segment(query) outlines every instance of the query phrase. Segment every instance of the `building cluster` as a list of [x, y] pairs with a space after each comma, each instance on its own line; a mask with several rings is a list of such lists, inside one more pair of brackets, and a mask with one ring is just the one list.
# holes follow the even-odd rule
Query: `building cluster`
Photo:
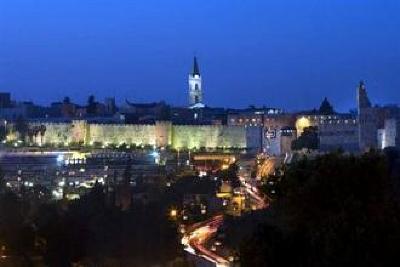
[[102, 103], [96, 101], [94, 96], [90, 96], [86, 105], [74, 104], [68, 96], [61, 102], [56, 102], [46, 107], [38, 106], [31, 102], [17, 102], [12, 100], [9, 93], [0, 93], [0, 119], [5, 122], [2, 126], [5, 140], [11, 142], [19, 141], [34, 145], [60, 145], [67, 146], [72, 143], [86, 145], [100, 144], [104, 146], [112, 144], [121, 144], [141, 146], [148, 145], [156, 147], [172, 147], [178, 149], [194, 149], [238, 148], [265, 152], [272, 155], [279, 155], [288, 153], [295, 149], [318, 149], [323, 152], [340, 149], [351, 152], [361, 152], [373, 148], [399, 147], [399, 136], [400, 108], [396, 106], [373, 106], [368, 98], [365, 86], [362, 81], [357, 89], [357, 112], [337, 113], [325, 98], [319, 109], [300, 112], [286, 112], [278, 108], [256, 107], [252, 106], [244, 109], [229, 109], [208, 107], [204, 102], [202, 78], [196, 57], [188, 79], [188, 107], [177, 107], [171, 106], [164, 102], [148, 103], [134, 103], [127, 101], [118, 107], [114, 98], [108, 98]]

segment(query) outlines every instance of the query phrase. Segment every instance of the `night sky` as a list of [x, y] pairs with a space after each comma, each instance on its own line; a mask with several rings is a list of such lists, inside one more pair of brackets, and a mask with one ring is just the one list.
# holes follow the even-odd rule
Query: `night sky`
[[319, 106], [323, 97], [327, 96], [338, 110], [345, 111], [355, 106], [355, 89], [360, 78], [366, 80], [368, 90], [373, 103], [400, 103], [400, 0], [215, 0], [49, 0], [0, 0], [0, 91], [10, 91], [17, 100], [32, 100], [44, 105], [61, 99], [68, 94], [74, 102], [85, 103], [89, 94], [95, 94], [98, 100], [115, 95], [119, 103], [127, 98], [133, 102], [148, 102], [164, 100], [175, 105], [187, 105], [187, 77], [194, 55], [198, 55], [206, 104], [212, 106], [245, 107], [251, 104], [281, 107], [287, 110], [295, 110]]

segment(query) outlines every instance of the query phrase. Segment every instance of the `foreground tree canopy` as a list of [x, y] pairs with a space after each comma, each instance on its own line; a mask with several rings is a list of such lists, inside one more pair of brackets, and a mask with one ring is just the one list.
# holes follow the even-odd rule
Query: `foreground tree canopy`
[[398, 183], [399, 179], [398, 154], [393, 151], [385, 156], [374, 152], [358, 157], [332, 154], [319, 157], [313, 160], [302, 159], [286, 169], [284, 174], [277, 186], [278, 197], [266, 212], [267, 219], [241, 247], [241, 256], [242, 266], [395, 266], [399, 266], [398, 251], [400, 244], [400, 212], [398, 198]]
[[0, 253], [8, 256], [1, 259], [0, 266], [57, 266], [61, 267], [80, 266], [153, 266], [172, 262], [180, 258], [182, 250], [179, 244], [176, 225], [167, 218], [167, 212], [168, 204], [161, 201], [153, 201], [146, 204], [134, 203], [129, 209], [124, 211], [114, 205], [113, 197], [104, 193], [104, 188], [97, 184], [92, 191], [78, 200], [69, 202], [47, 202], [39, 203], [26, 193], [22, 198], [4, 188], [0, 182]]

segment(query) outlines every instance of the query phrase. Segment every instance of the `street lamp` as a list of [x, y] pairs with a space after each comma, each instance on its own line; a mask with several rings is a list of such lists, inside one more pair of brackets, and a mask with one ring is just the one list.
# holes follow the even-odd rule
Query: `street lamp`
[[176, 209], [172, 209], [170, 212], [170, 216], [172, 217], [176, 217], [177, 215], [177, 210]]

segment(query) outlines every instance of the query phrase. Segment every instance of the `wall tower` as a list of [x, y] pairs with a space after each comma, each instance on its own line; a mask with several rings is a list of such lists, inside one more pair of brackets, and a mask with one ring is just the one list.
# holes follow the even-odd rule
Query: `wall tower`
[[368, 97], [365, 85], [363, 81], [361, 81], [357, 89], [357, 103], [358, 113], [359, 135], [359, 143], [360, 151], [364, 152], [377, 147], [378, 137], [377, 133], [378, 131], [378, 116], [377, 109], [372, 106], [370, 101]]

